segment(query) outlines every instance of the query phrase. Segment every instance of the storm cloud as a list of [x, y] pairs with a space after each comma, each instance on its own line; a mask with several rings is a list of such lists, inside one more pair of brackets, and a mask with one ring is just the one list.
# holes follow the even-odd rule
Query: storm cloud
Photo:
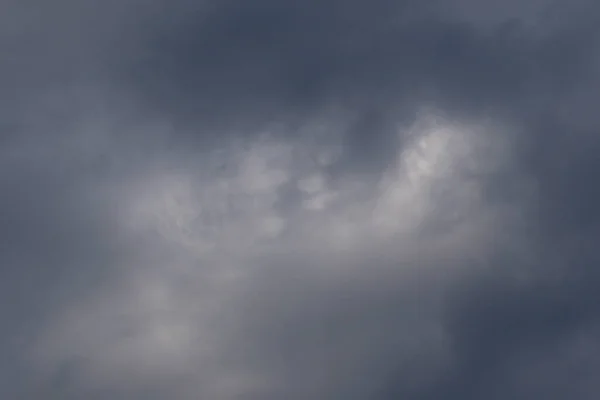
[[600, 7], [591, 1], [556, 1], [264, 0], [37, 1], [5, 1], [0, 8], [0, 105], [0, 198], [1, 326], [0, 397], [10, 399], [376, 399], [594, 399], [600, 392], [595, 373], [600, 365], [599, 320], [599, 192], [595, 177], [600, 171], [600, 120], [594, 107], [600, 99], [599, 51]]

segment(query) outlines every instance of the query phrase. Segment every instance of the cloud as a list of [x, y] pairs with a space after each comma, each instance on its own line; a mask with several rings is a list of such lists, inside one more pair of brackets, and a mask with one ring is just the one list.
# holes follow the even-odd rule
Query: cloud
[[[458, 277], [479, 273], [473, 259], [485, 258], [491, 249], [504, 241], [496, 231], [508, 230], [513, 212], [486, 204], [477, 175], [502, 165], [505, 155], [498, 141], [481, 128], [433, 120], [425, 114], [408, 130], [397, 129], [405, 145], [375, 183], [357, 173], [329, 175], [328, 171], [340, 146], [313, 146], [300, 139], [293, 143], [265, 134], [262, 139], [231, 145], [212, 155], [157, 158], [114, 189], [118, 209], [113, 210], [119, 235], [135, 245], [119, 266], [118, 281], [80, 298], [54, 318], [31, 357], [50, 375], [62, 364], [78, 357], [78, 383], [91, 388], [125, 384], [122, 380], [152, 386], [176, 373], [203, 384], [185, 396], [229, 397], [248, 392], [283, 393], [287, 396], [345, 392], [347, 384], [367, 393], [379, 378], [371, 377], [350, 385], [353, 374], [364, 374], [371, 368], [385, 368], [386, 349], [380, 349], [374, 344], [380, 340], [398, 350], [400, 359], [419, 358], [415, 371], [404, 365], [417, 382], [451, 362], [445, 328], [439, 319], [442, 290]], [[335, 372], [336, 358], [346, 359], [339, 372]], [[398, 304], [406, 308], [396, 316]]]
[[597, 230], [595, 177], [597, 74], [597, 7], [592, 2], [528, 1], [497, 4], [455, 0], [448, 2], [330, 0], [302, 2], [262, 0], [61, 2], [2, 5], [0, 43], [10, 49], [11, 59], [0, 68], [0, 83], [17, 98], [2, 94], [4, 136], [0, 153], [2, 266], [3, 321], [0, 348], [8, 356], [0, 364], [5, 398], [307, 399], [560, 398], [595, 398], [599, 390], [592, 377], [597, 365]]

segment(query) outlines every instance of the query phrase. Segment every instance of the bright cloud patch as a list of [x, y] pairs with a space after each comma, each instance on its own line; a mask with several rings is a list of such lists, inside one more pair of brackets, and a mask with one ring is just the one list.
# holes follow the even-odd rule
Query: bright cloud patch
[[[229, 351], [255, 339], [244, 336], [249, 318], [243, 311], [249, 301], [261, 304], [273, 288], [253, 289], [270, 267], [276, 274], [304, 274], [300, 269], [306, 268], [311, 283], [299, 281], [310, 292], [320, 279], [342, 279], [389, 273], [397, 280], [412, 271], [410, 265], [435, 265], [435, 259], [471, 256], [471, 250], [483, 251], [488, 244], [489, 221], [499, 216], [483, 205], [476, 170], [487, 168], [479, 154], [497, 145], [485, 133], [465, 126], [423, 118], [409, 130], [398, 130], [404, 145], [379, 177], [332, 174], [339, 143], [327, 148], [266, 136], [245, 146], [231, 146], [218, 152], [184, 160], [171, 167], [157, 167], [125, 186], [119, 220], [126, 235], [140, 238], [140, 250], [123, 269], [123, 280], [117, 285], [107, 288], [67, 310], [41, 344], [38, 356], [50, 368], [76, 356], [85, 358], [83, 370], [91, 381], [118, 381], [123, 371], [136, 371], [141, 380], [181, 370], [204, 383], [203, 393], [230, 393], [269, 387], [269, 368], [249, 371], [243, 363], [226, 366]], [[427, 320], [423, 328], [430, 333], [417, 333], [405, 340], [408, 349], [418, 336], [441, 344], [440, 327]], [[432, 234], [427, 227], [444, 224], [443, 233]], [[240, 293], [253, 293], [259, 300], [249, 300]], [[333, 296], [340, 288], [335, 282], [330, 283]], [[340, 340], [339, 345], [355, 342]]]

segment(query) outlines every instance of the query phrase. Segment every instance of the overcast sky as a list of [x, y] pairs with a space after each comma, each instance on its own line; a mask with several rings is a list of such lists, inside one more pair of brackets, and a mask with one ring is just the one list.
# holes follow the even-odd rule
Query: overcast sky
[[163, 400], [363, 400], [597, 399], [600, 395], [600, 113], [600, 3], [588, 0], [3, 0], [0, 11], [0, 398], [10, 400]]

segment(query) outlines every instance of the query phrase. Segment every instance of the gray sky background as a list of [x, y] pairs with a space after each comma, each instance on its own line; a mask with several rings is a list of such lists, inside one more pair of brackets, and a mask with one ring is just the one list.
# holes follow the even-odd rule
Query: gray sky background
[[4, 399], [173, 399], [178, 400], [387, 399], [596, 399], [600, 394], [600, 282], [599, 215], [600, 87], [599, 60], [600, 6], [593, 1], [246, 0], [5, 0], [0, 7], [0, 207], [0, 355], [0, 397]]

